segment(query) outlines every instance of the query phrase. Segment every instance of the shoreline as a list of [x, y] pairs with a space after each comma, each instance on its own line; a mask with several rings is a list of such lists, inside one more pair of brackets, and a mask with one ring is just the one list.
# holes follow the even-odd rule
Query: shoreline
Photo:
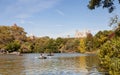
[[[11, 52], [9, 53], [0, 53], [0, 55], [5, 55], [3, 54], [7, 55], [5, 54], [17, 55], [21, 55], [21, 53], [19, 52]], [[97, 54], [97, 51], [93, 51], [91, 52], [79, 53], [82, 54]], [[78, 53], [76, 52], [62, 52], [65, 53], [69, 53], [67, 54], [72, 53]], [[28, 54], [30, 53], [25, 53]], [[23, 52], [22, 54], [24, 54]], [[61, 54], [60, 52], [59, 54]]]

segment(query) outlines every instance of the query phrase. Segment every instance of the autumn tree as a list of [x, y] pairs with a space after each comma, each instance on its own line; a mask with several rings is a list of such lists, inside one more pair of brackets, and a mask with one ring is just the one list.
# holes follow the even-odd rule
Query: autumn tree
[[98, 54], [101, 61], [101, 67], [105, 70], [103, 71], [108, 71], [110, 75], [119, 75], [120, 73], [120, 44], [119, 40], [120, 42], [120, 37], [117, 37], [117, 36], [113, 38], [108, 41], [102, 45], [99, 51], [99, 54]]
[[94, 47], [94, 39], [92, 34], [91, 33], [87, 33], [87, 36], [85, 40], [86, 50], [89, 51], [93, 51]]
[[7, 43], [12, 41], [13, 39], [13, 38], [10, 34], [11, 31], [9, 26], [0, 26], [0, 45], [4, 45], [7, 44]]
[[54, 53], [58, 52], [58, 48], [57, 47], [54, 39], [49, 39], [47, 43], [46, 42], [45, 50], [46, 48], [45, 52], [50, 53]]
[[59, 52], [63, 51], [65, 48], [64, 47], [66, 42], [65, 39], [58, 37], [55, 41], [55, 43]]
[[9, 52], [19, 51], [20, 47], [21, 46], [19, 41], [15, 40], [15, 41], [7, 43], [6, 48], [5, 49]]
[[[18, 46], [18, 43], [16, 43], [15, 41], [18, 41], [21, 46], [26, 41], [26, 33], [22, 27], [17, 26], [15, 23], [13, 26], [0, 26], [0, 49], [6, 49], [9, 50], [9, 47], [11, 49], [12, 48], [12, 51], [9, 52], [16, 51], [14, 49], [19, 50], [15, 48], [19, 48], [19, 47], [17, 47]], [[16, 47], [14, 47], [14, 49], [12, 47], [13, 45], [16, 46]], [[8, 47], [6, 48], [6, 46]]]
[[18, 40], [22, 42], [26, 41], [26, 31], [25, 33], [24, 28], [21, 27], [16, 25], [15, 23], [14, 25], [10, 27], [10, 34], [13, 38], [14, 40]]
[[35, 43], [34, 41], [35, 45], [34, 43], [34, 50], [33, 48], [34, 52], [38, 52], [37, 53], [39, 52], [42, 53], [46, 52], [46, 46], [49, 41], [50, 38], [48, 37], [42, 37], [40, 38], [35, 38]]
[[[98, 45], [101, 47], [99, 47], [100, 49], [98, 54], [100, 59], [102, 68], [109, 72], [110, 75], [118, 75], [120, 74], [119, 70], [120, 72], [120, 66], [119, 68], [120, 64], [120, 55], [119, 57], [120, 49], [120, 43], [119, 45], [120, 35], [119, 37], [120, 33], [120, 25], [118, 20], [118, 16], [114, 16], [116, 17], [114, 18], [115, 17], [111, 18], [110, 26], [116, 24], [118, 25], [116, 27], [114, 26], [115, 27], [113, 31], [109, 36], [107, 33], [108, 37], [104, 36], [100, 34], [100, 36], [104, 37], [102, 38], [104, 39], [100, 40], [102, 45]], [[88, 8], [92, 10], [93, 9], [97, 9], [95, 8], [100, 7], [107, 8], [109, 11], [109, 13], [113, 12], [117, 4], [118, 1], [120, 4], [120, 0], [90, 0], [88, 6]]]
[[85, 44], [85, 39], [83, 38], [80, 39], [80, 44], [78, 48], [80, 52], [81, 53], [85, 53], [86, 49], [85, 51], [86, 47]]
[[100, 48], [102, 44], [103, 45], [109, 38], [109, 35], [111, 35], [113, 31], [111, 30], [105, 30], [103, 31], [99, 31], [94, 37], [94, 41], [95, 45], [94, 45], [96, 48]]

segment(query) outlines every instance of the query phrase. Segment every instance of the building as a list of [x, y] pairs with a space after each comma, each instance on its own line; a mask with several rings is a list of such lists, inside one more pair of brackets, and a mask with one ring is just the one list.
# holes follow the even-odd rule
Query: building
[[89, 32], [90, 34], [90, 31], [89, 30], [83, 31], [79, 32], [81, 31], [76, 30], [75, 34], [75, 38], [81, 38], [86, 37]]

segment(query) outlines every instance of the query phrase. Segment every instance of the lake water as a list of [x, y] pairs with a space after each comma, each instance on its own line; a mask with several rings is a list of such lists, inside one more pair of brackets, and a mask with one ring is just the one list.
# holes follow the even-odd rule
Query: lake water
[[88, 55], [76, 53], [73, 54], [73, 53], [66, 54], [64, 53], [62, 54], [53, 54], [55, 55], [47, 58], [49, 59], [38, 59], [37, 56], [38, 58], [40, 54], [23, 54], [23, 56], [11, 55], [0, 55], [0, 75], [105, 75], [98, 71], [99, 67], [98, 66], [98, 62], [99, 62], [96, 55]]

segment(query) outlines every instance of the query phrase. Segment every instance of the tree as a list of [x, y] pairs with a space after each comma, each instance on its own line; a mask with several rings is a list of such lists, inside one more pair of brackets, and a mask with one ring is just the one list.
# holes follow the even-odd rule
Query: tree
[[6, 45], [6, 50], [9, 52], [19, 51], [20, 47], [20, 45], [19, 41], [15, 40], [16, 41], [11, 42]]
[[86, 50], [88, 51], [92, 51], [94, 48], [94, 42], [93, 35], [91, 33], [87, 33], [87, 36], [85, 40]]
[[[23, 28], [18, 26], [15, 24], [12, 26], [0, 26], [0, 49], [5, 49], [7, 46], [7, 49], [12, 48], [12, 51], [16, 51], [14, 49], [15, 49], [17, 45], [15, 41], [18, 41], [21, 46], [26, 40], [26, 33]], [[13, 46], [14, 44], [15, 46], [13, 50]], [[19, 47], [18, 46], [18, 48], [19, 48]], [[16, 50], [17, 50], [17, 49], [16, 48]], [[11, 52], [11, 51], [10, 50], [10, 52]]]
[[13, 41], [13, 38], [10, 34], [10, 30], [11, 32], [10, 27], [6, 26], [0, 26], [0, 44], [4, 45], [3, 44], [5, 45], [7, 43]]
[[109, 71], [109, 74], [114, 75], [119, 75], [120, 73], [120, 44], [119, 40], [120, 42], [120, 37], [113, 37], [115, 38], [111, 39], [102, 45], [100, 49], [99, 54], [98, 54], [101, 61], [101, 66], [104, 70]]
[[78, 47], [80, 51], [80, 53], [85, 53], [86, 46], [85, 45], [85, 40], [86, 39], [82, 38], [80, 40], [80, 46]]
[[35, 53], [36, 51], [38, 54], [38, 52], [42, 53], [46, 51], [46, 46], [50, 38], [48, 37], [44, 37], [40, 38], [35, 38], [34, 41], [34, 45], [31, 45], [35, 47], [33, 49]]
[[22, 42], [26, 41], [26, 33], [23, 28], [18, 26], [15, 24], [14, 25], [10, 27], [10, 34], [14, 39], [15, 40], [20, 40], [18, 41]]
[[[108, 8], [110, 14], [115, 8], [115, 1], [117, 0], [90, 0], [88, 6], [88, 8], [92, 10], [99, 7]], [[118, 0], [118, 3], [120, 3], [120, 0]]]
[[62, 40], [64, 41], [63, 42], [60, 46], [60, 51], [63, 52], [79, 52], [78, 49], [79, 43], [79, 39], [73, 38], [66, 38]]
[[55, 43], [57, 47], [57, 49], [61, 52], [65, 49], [63, 49], [65, 45], [65, 39], [58, 37], [55, 41]]
[[110, 35], [111, 35], [113, 31], [111, 30], [108, 31], [106, 30], [102, 31], [99, 31], [94, 37], [94, 41], [95, 45], [93, 45], [97, 48], [100, 48], [101, 46], [102, 45], [108, 40]]
[[73, 44], [74, 42], [73, 46], [73, 50], [76, 50], [73, 52], [78, 52], [80, 50], [78, 48], [80, 43], [79, 39], [74, 39]]
[[[113, 30], [111, 34], [108, 34], [108, 32], [106, 36], [106, 33], [106, 32], [101, 33], [101, 31], [99, 35], [98, 34], [95, 36], [99, 37], [97, 39], [99, 40], [97, 40], [99, 43], [98, 42], [99, 46], [100, 49], [98, 54], [100, 59], [101, 65], [101, 66], [104, 70], [108, 71], [110, 75], [119, 75], [120, 73], [120, 41], [119, 43], [120, 39], [120, 25], [118, 21], [118, 16], [113, 17], [111, 19], [110, 26], [115, 25], [113, 24], [117, 24], [118, 25], [113, 27], [115, 27], [114, 32]], [[90, 8], [91, 10], [96, 8], [99, 7], [107, 8], [109, 11], [109, 13], [113, 12], [116, 6], [115, 5], [116, 2], [117, 4], [116, 0], [90, 0], [88, 6], [89, 10]], [[117, 0], [119, 3], [120, 5], [120, 0]]]
[[120, 37], [120, 22], [114, 32], [116, 36]]
[[31, 47], [32, 45], [32, 43], [28, 42], [24, 42], [21, 46], [19, 50], [19, 52], [24, 53], [29, 53], [33, 52]]
[[53, 39], [49, 39], [49, 41], [47, 43], [45, 48], [47, 53], [54, 53], [58, 52], [57, 45], [56, 47], [55, 40]]

